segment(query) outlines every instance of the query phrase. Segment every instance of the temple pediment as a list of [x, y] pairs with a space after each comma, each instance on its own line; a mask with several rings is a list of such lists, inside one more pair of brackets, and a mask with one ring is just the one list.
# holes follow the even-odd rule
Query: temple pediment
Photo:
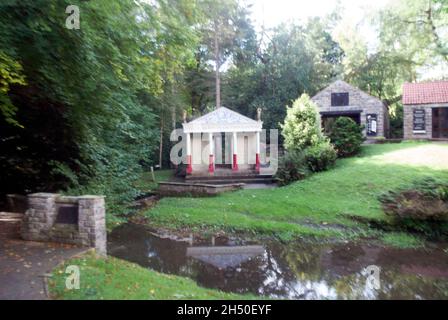
[[184, 131], [185, 133], [212, 132], [256, 132], [262, 130], [262, 122], [251, 119], [225, 107], [221, 107], [196, 119], [190, 122], [183, 124]]

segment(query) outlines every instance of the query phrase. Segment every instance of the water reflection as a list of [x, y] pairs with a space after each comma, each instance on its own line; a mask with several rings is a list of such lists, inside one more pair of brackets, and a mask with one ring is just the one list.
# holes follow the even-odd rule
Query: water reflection
[[[214, 244], [219, 247], [201, 253], [201, 248], [189, 249], [197, 254], [187, 254], [190, 243], [161, 238], [150, 233], [145, 227], [134, 225], [125, 225], [113, 231], [109, 238], [109, 253], [114, 256], [166, 273], [190, 277], [205, 287], [215, 288], [230, 292], [259, 294], [276, 298], [303, 299], [448, 299], [448, 256], [442, 249], [420, 250], [403, 250], [383, 248], [374, 246], [349, 244], [343, 245], [324, 245], [299, 243], [291, 245], [276, 243], [264, 244], [264, 250], [249, 252], [243, 251], [252, 246], [242, 247], [233, 253], [229, 251], [225, 254], [219, 251], [226, 242], [222, 239]], [[381, 287], [378, 291], [366, 285], [366, 276], [363, 271], [368, 265], [378, 265], [381, 269], [380, 279]]]

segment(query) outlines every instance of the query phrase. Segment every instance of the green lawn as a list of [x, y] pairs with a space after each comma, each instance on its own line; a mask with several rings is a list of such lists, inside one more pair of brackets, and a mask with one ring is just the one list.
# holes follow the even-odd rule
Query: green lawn
[[[133, 300], [168, 299], [246, 299], [255, 298], [255, 296], [230, 294], [215, 290], [200, 287], [192, 280], [186, 278], [159, 273], [122, 260], [110, 257], [106, 259], [95, 257], [91, 252], [80, 257], [69, 260], [55, 269], [49, 282], [49, 289], [51, 296], [55, 299], [65, 299], [118, 300], [129, 299]], [[65, 283], [68, 276], [65, 272], [67, 265], [77, 265], [80, 269], [80, 289], [67, 290]]]
[[[354, 216], [385, 222], [386, 218], [381, 208], [378, 197], [382, 192], [411, 184], [417, 179], [425, 177], [436, 177], [448, 179], [448, 144], [413, 142], [404, 142], [399, 144], [380, 144], [363, 146], [362, 153], [359, 157], [338, 160], [336, 167], [329, 171], [316, 174], [305, 180], [294, 183], [288, 186], [275, 189], [253, 190], [243, 190], [210, 198], [163, 198], [157, 206], [145, 212], [153, 225], [163, 227], [202, 229], [252, 232], [259, 235], [264, 234], [273, 235], [287, 240], [299, 236], [350, 238], [357, 238], [361, 236], [372, 236], [372, 230], [349, 217]], [[348, 228], [339, 230], [336, 225], [341, 225]], [[402, 241], [402, 235], [398, 237], [390, 237], [389, 241], [400, 237]]]

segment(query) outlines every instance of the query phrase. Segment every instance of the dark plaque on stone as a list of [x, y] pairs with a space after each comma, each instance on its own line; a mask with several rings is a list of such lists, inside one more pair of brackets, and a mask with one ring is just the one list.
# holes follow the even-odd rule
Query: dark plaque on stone
[[377, 114], [367, 114], [367, 122], [366, 120], [367, 126], [367, 135], [370, 136], [375, 136], [377, 135], [378, 127], [378, 123]]
[[424, 131], [426, 130], [425, 123], [425, 110], [423, 109], [415, 109], [413, 112], [413, 131]]
[[56, 223], [70, 224], [74, 224], [77, 225], [78, 223], [78, 205], [66, 204], [61, 204], [57, 206], [57, 212]]

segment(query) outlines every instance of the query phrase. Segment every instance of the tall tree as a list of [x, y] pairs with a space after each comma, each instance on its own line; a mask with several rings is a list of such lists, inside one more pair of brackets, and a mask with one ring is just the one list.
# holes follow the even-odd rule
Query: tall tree
[[[158, 118], [159, 109], [142, 98], [146, 95], [155, 98], [163, 95], [166, 83], [181, 73], [191, 56], [195, 46], [196, 2], [184, 0], [132, 1], [120, 0], [114, 1], [100, 0], [96, 1], [34, 0], [15, 1], [7, 0], [0, 3], [0, 46], [10, 61], [19, 63], [23, 70], [16, 69], [26, 80], [26, 85], [10, 86], [7, 94], [17, 111], [17, 120], [25, 128], [20, 128], [1, 121], [1, 138], [0, 175], [2, 192], [59, 191], [99, 193], [107, 195], [111, 206], [123, 204], [135, 197], [139, 191], [133, 187], [133, 181], [138, 177], [142, 164], [157, 160], [156, 152], [159, 139]], [[80, 6], [81, 22], [79, 31], [65, 28], [65, 9], [70, 4]], [[1, 75], [6, 68], [2, 67]]]
[[384, 47], [405, 52], [411, 57], [415, 58], [417, 63], [433, 63], [440, 59], [446, 64], [448, 64], [448, 35], [446, 31], [448, 23], [448, 0], [401, 0], [393, 2], [379, 13], [377, 19], [380, 29], [380, 37]]
[[236, 22], [239, 10], [242, 10], [238, 0], [203, 0], [199, 3], [203, 11], [204, 19], [200, 29], [202, 36], [202, 40], [197, 53], [196, 58], [202, 60], [198, 60], [197, 67], [203, 67], [203, 65], [213, 62], [214, 68], [215, 94], [215, 107], [218, 108], [221, 106], [221, 68], [232, 55], [234, 47], [234, 40], [238, 31]]
[[248, 41], [244, 52], [247, 59], [239, 61], [229, 69], [226, 79], [227, 88], [225, 93], [226, 99], [241, 112], [250, 116], [254, 116], [257, 108], [260, 107], [264, 110], [263, 115], [264, 127], [269, 128], [280, 128], [279, 123], [283, 122], [286, 112], [285, 106], [289, 104], [304, 92], [312, 95], [339, 75], [341, 71], [340, 65], [343, 53], [341, 49], [331, 36], [331, 28], [327, 19], [314, 19], [305, 25], [289, 24], [283, 24], [270, 32], [270, 41], [265, 48], [260, 48], [255, 44], [248, 45], [253, 41]]

